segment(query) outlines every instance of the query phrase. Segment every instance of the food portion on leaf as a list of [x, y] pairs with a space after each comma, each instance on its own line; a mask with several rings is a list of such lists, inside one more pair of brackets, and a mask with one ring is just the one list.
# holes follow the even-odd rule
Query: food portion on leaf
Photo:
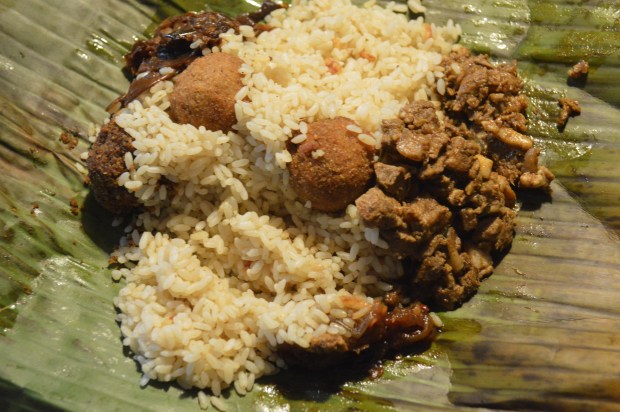
[[375, 165], [377, 186], [355, 200], [362, 222], [368, 227], [378, 228], [381, 237], [387, 242], [389, 251], [404, 262], [406, 284], [414, 297], [439, 309], [454, 309], [475, 293], [482, 279], [493, 272], [492, 255], [507, 250], [512, 242], [516, 216], [515, 210], [516, 196], [513, 187], [547, 190], [554, 176], [546, 167], [538, 165], [538, 148], [533, 147], [532, 139], [525, 135], [527, 101], [514, 64], [492, 65], [485, 56], [473, 56], [464, 48], [447, 55], [442, 62], [443, 72], [439, 89], [442, 121], [437, 117], [435, 104], [428, 102], [413, 102], [403, 107], [398, 118], [382, 122], [384, 135], [381, 158]]
[[181, 15], [169, 17], [157, 27], [152, 38], [137, 41], [125, 56], [125, 70], [132, 80], [128, 92], [117, 99], [108, 106], [107, 110], [112, 114], [145, 92], [156, 83], [169, 78], [182, 71], [194, 60], [202, 55], [202, 51], [217, 47], [221, 42], [220, 36], [230, 30], [238, 33], [240, 25], [251, 27], [259, 33], [263, 30], [268, 30], [268, 26], [258, 24], [272, 11], [285, 6], [270, 0], [266, 0], [257, 12], [240, 15], [235, 20], [216, 12], [189, 12]]
[[256, 378], [292, 365], [329, 366], [377, 348], [379, 353], [404, 350], [433, 338], [438, 326], [428, 308], [455, 309], [474, 294], [483, 278], [493, 273], [494, 258], [509, 248], [513, 237], [516, 197], [514, 188], [548, 190], [554, 174], [538, 164], [539, 150], [525, 133], [527, 101], [514, 64], [493, 64], [484, 56], [474, 56], [456, 43], [461, 29], [450, 22], [444, 28], [408, 18], [400, 5], [358, 7], [345, 0], [330, 2], [297, 1], [288, 9], [265, 5], [263, 26], [251, 15], [234, 20], [214, 13], [187, 14], [167, 20], [156, 30], [154, 39], [137, 42], [126, 60], [134, 79], [127, 94], [113, 103], [111, 120], [102, 126], [87, 157], [93, 193], [105, 207], [121, 214], [138, 206], [114, 257], [122, 267], [113, 273], [124, 285], [115, 301], [124, 344], [129, 347], [141, 366], [144, 384], [150, 380], [175, 381], [185, 388], [209, 389], [216, 396], [230, 386], [242, 395], [251, 390]]

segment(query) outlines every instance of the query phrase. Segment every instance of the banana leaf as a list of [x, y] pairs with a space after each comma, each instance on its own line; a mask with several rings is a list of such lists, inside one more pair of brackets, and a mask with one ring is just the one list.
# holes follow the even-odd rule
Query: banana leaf
[[[439, 314], [446, 325], [437, 340], [427, 350], [385, 361], [381, 378], [370, 380], [362, 371], [340, 370], [317, 376], [293, 370], [260, 380], [253, 391], [243, 398], [232, 391], [224, 394], [229, 410], [366, 410], [558, 410], [593, 411], [618, 410], [620, 402], [620, 127], [620, 7], [616, 0], [467, 0], [425, 0], [427, 20], [441, 24], [452, 18], [463, 27], [462, 43], [476, 51], [490, 54], [496, 59], [516, 59], [527, 86], [531, 133], [545, 149], [545, 163], [558, 175], [551, 197], [523, 196], [514, 245], [476, 296], [459, 310]], [[89, 195], [81, 174], [79, 154], [87, 149], [88, 124], [105, 119], [104, 107], [128, 86], [121, 70], [123, 52], [166, 16], [204, 7], [204, 1], [142, 0], [87, 2], [80, 0], [0, 0], [0, 410], [182, 411], [198, 409], [197, 393], [163, 383], [139, 387], [139, 369], [122, 346], [112, 300], [121, 286], [111, 281], [107, 257], [122, 234], [112, 226], [113, 217], [99, 208]], [[579, 99], [583, 112], [560, 133], [556, 127], [557, 99], [564, 96]], [[591, 69], [587, 83], [576, 88], [567, 84], [566, 70], [580, 59], [590, 61]], [[256, 8], [256, 1], [208, 0], [207, 7], [232, 15]], [[78, 142], [73, 149], [59, 139]]]

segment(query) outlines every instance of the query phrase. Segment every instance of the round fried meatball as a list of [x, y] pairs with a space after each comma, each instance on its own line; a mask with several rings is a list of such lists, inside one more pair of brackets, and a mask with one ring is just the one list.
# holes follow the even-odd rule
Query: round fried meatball
[[356, 125], [352, 120], [344, 117], [318, 121], [309, 124], [306, 139], [299, 145], [289, 144], [289, 150], [292, 155], [292, 161], [288, 164], [291, 185], [299, 197], [306, 201], [310, 201], [314, 209], [325, 212], [333, 212], [341, 210], [351, 203], [367, 189], [373, 177], [373, 171], [372, 164], [374, 149], [359, 140], [356, 133], [346, 129], [350, 125]]
[[236, 122], [234, 106], [235, 102], [235, 96], [242, 87], [242, 75], [238, 72], [243, 62], [239, 57], [224, 53], [212, 53], [195, 60], [177, 77], [173, 91], [170, 97], [170, 111], [171, 117], [175, 122], [183, 124], [189, 123], [196, 127], [203, 126], [209, 130], [221, 130], [228, 133]]

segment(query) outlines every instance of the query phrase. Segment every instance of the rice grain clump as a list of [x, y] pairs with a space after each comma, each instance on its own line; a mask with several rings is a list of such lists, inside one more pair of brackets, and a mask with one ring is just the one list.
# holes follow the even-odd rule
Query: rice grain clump
[[[359, 8], [346, 0], [295, 1], [290, 8], [274, 11], [266, 20], [272, 28], [256, 37], [242, 26], [238, 35], [229, 30], [218, 50], [242, 59], [243, 86], [236, 96], [235, 113], [238, 122], [229, 133], [174, 123], [167, 112], [174, 83], [162, 82], [114, 116], [115, 122], [134, 139], [134, 151], [125, 159], [128, 170], [117, 181], [135, 195], [144, 208], [136, 218], [115, 256], [124, 267], [113, 274], [127, 281], [116, 300], [125, 345], [131, 348], [142, 368], [144, 385], [150, 380], [176, 381], [183, 387], [209, 388], [216, 397], [228, 386], [243, 394], [250, 390], [257, 378], [285, 366], [276, 349], [284, 344], [307, 348], [313, 338], [327, 334], [349, 336], [351, 331], [345, 303], [352, 295], [372, 306], [374, 297], [385, 294], [402, 274], [400, 262], [382, 251], [386, 246], [375, 230], [362, 227], [355, 204], [349, 205], [342, 213], [329, 215], [309, 208], [298, 199], [289, 182], [287, 141], [302, 143], [310, 122], [342, 116], [353, 120], [365, 133], [363, 142], [379, 148], [381, 119], [396, 117], [402, 105], [415, 100], [435, 100], [436, 76], [443, 56], [451, 51], [460, 31], [457, 26], [435, 27], [370, 2]], [[200, 396], [206, 406], [206, 394]]]

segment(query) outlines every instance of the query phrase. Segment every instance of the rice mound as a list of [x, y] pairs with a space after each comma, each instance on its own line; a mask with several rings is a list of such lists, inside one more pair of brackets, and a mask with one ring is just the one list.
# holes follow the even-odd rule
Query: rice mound
[[128, 171], [119, 178], [119, 183], [133, 193], [145, 207], [129, 228], [114, 258], [126, 267], [113, 272], [113, 276], [126, 282], [115, 301], [125, 345], [130, 347], [143, 371], [142, 385], [151, 380], [176, 381], [183, 387], [209, 388], [216, 397], [230, 385], [242, 395], [251, 389], [256, 379], [286, 366], [275, 350], [284, 342], [307, 348], [312, 338], [325, 333], [347, 335], [354, 322], [343, 309], [342, 297], [353, 295], [365, 297], [369, 302], [393, 288], [390, 283], [402, 275], [401, 263], [381, 252], [387, 247], [376, 230], [362, 227], [354, 204], [339, 216], [320, 213], [301, 203], [291, 189], [286, 165], [291, 159], [285, 141], [303, 142], [309, 122], [346, 115], [370, 133], [358, 137], [378, 147], [381, 141], [380, 120], [395, 117], [404, 104], [414, 100], [438, 100], [434, 90], [441, 90], [442, 72], [438, 66], [443, 56], [452, 50], [460, 32], [459, 26], [438, 27], [406, 18], [400, 5], [378, 6], [370, 2], [359, 8], [346, 0], [295, 1], [290, 8], [274, 11], [266, 20], [273, 29], [255, 37], [252, 28], [242, 26], [240, 34], [226, 33], [221, 47], [214, 50], [238, 55], [245, 63], [241, 69], [244, 86], [236, 97], [237, 131], [226, 134], [174, 123], [166, 113], [173, 82], [161, 82], [116, 115], [116, 123], [134, 138], [135, 151], [124, 158]]

